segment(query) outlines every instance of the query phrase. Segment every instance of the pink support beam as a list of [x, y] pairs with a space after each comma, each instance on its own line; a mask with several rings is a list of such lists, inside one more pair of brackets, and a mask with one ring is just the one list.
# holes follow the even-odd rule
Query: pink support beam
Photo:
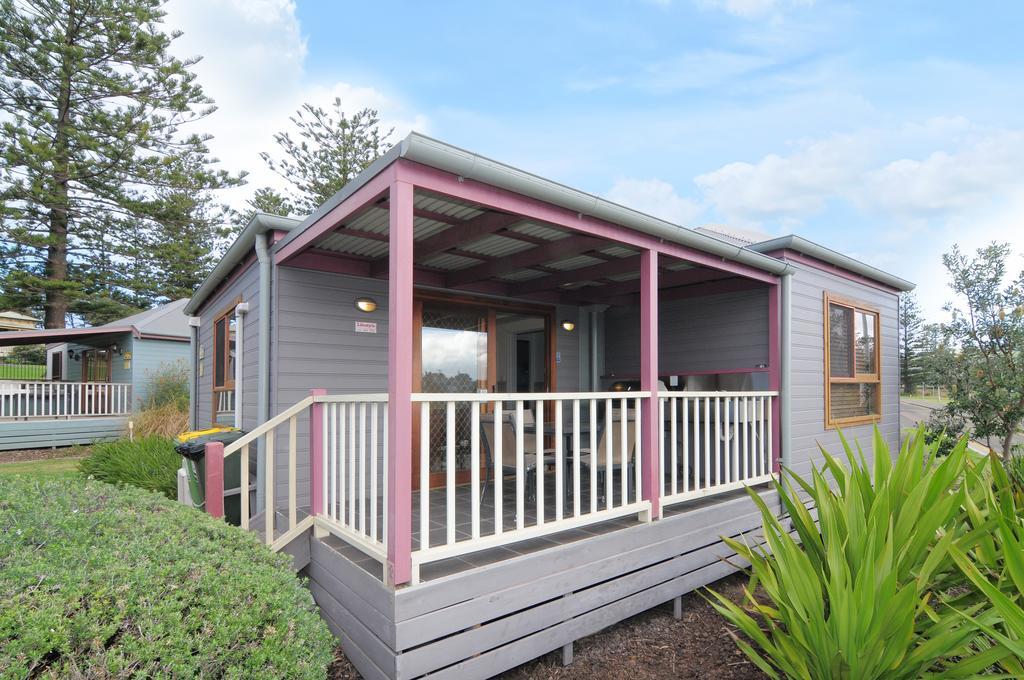
[[763, 270], [683, 245], [667, 242], [660, 238], [548, 203], [466, 178], [460, 178], [450, 173], [403, 159], [396, 161], [398, 176], [404, 181], [411, 182], [422, 189], [476, 203], [506, 212], [517, 214], [527, 219], [563, 227], [585, 234], [642, 249], [650, 249], [689, 262], [770, 283], [778, 278]]
[[[324, 445], [323, 432], [323, 402], [314, 402], [310, 407], [310, 483], [311, 515], [315, 517], [323, 513], [323, 449]], [[327, 390], [323, 388], [314, 388], [309, 392], [312, 397], [327, 395]]]
[[411, 533], [412, 501], [411, 494], [412, 394], [414, 250], [413, 227], [413, 184], [397, 180], [390, 185], [388, 344], [388, 473], [387, 552], [386, 581], [394, 586], [411, 581], [411, 560], [412, 540]]
[[205, 445], [204, 468], [204, 484], [205, 506], [207, 513], [216, 518], [222, 518], [224, 514], [224, 444], [220, 442], [210, 442]]
[[275, 264], [283, 264], [316, 242], [325, 235], [331, 233], [346, 219], [367, 206], [390, 187], [396, 174], [396, 166], [393, 164], [388, 166], [353, 193], [327, 212], [285, 244], [275, 255]]
[[[773, 391], [779, 391], [781, 382], [781, 354], [780, 311], [781, 285], [774, 285], [769, 291], [768, 301], [769, 331], [768, 341], [769, 361], [769, 389]], [[779, 397], [772, 397], [772, 466], [773, 472], [780, 472], [782, 434], [781, 429], [781, 406]]]
[[641, 411], [642, 497], [650, 501], [652, 518], [659, 518], [661, 514], [660, 504], [661, 472], [659, 401], [657, 394], [658, 386], [658, 282], [657, 252], [645, 249], [641, 254], [640, 270], [641, 274], [640, 305], [641, 328], [640, 335], [641, 391], [650, 391], [651, 397], [643, 400]]

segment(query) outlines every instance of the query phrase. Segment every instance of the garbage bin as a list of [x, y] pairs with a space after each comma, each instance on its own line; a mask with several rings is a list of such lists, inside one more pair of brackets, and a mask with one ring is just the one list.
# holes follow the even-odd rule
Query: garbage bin
[[[201, 509], [205, 509], [205, 448], [208, 443], [219, 442], [227, 445], [242, 437], [246, 433], [236, 428], [217, 427], [205, 430], [187, 432], [178, 436], [175, 441], [175, 451], [183, 457], [183, 466], [186, 472], [190, 493], [194, 507]], [[224, 508], [227, 521], [236, 525], [240, 524], [241, 502], [240, 493], [249, 493], [250, 480], [243, 486], [240, 479], [240, 457], [243, 452], [239, 452], [226, 459], [224, 467], [224, 481], [225, 497]], [[250, 464], [250, 470], [255, 469]]]

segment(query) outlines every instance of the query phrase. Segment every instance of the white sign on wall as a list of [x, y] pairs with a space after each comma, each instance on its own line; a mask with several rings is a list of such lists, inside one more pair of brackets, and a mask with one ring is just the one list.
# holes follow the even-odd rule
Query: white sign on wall
[[355, 321], [355, 332], [360, 333], [377, 333], [377, 322]]

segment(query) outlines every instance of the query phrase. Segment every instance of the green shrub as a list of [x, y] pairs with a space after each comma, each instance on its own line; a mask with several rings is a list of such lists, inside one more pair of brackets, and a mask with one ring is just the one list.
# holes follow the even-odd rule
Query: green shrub
[[129, 485], [161, 493], [173, 500], [176, 496], [176, 474], [181, 465], [181, 458], [174, 450], [172, 440], [162, 437], [137, 437], [133, 442], [126, 439], [113, 442], [96, 443], [92, 448], [91, 454], [80, 462], [79, 467], [82, 473], [112, 484]]
[[934, 445], [938, 456], [945, 456], [949, 454], [963, 436], [969, 435], [969, 429], [967, 421], [961, 416], [945, 408], [932, 410], [923, 430], [924, 441], [930, 447]]
[[[726, 538], [726, 543], [751, 564], [751, 583], [746, 595], [749, 612], [716, 593], [714, 607], [754, 643], [736, 640], [749, 659], [772, 677], [885, 679], [920, 678], [939, 667], [946, 677], [959, 677], [952, 667], [959, 657], [975, 657], [977, 628], [946, 607], [934, 607], [939, 596], [954, 592], [963, 579], [949, 554], [951, 543], [963, 534], [962, 509], [980, 476], [964, 439], [944, 458], [936, 457], [937, 443], [926, 448], [922, 434], [907, 439], [894, 463], [887, 446], [876, 429], [873, 468], [843, 440], [848, 467], [824, 451], [825, 470], [814, 470], [809, 481], [791, 474], [777, 488], [797, 535], [796, 539], [755, 492], [749, 493], [761, 509], [766, 546], [751, 546]], [[981, 609], [968, 595], [952, 601], [970, 615]], [[798, 488], [806, 493], [817, 512], [818, 524], [799, 497]], [[965, 661], [964, 665], [991, 663], [994, 655]], [[759, 583], [771, 602], [764, 602], [754, 592]]]
[[189, 405], [189, 378], [190, 372], [187, 363], [179, 360], [174, 362], [164, 363], [155, 371], [148, 373], [147, 382], [147, 402], [142, 406], [146, 409], [161, 408], [172, 404], [180, 411], [187, 412]]
[[146, 491], [84, 479], [41, 481], [25, 477], [0, 478], [0, 678], [53, 677], [146, 677], [325, 678], [334, 643], [309, 594], [290, 570], [288, 556], [269, 552], [253, 535]]

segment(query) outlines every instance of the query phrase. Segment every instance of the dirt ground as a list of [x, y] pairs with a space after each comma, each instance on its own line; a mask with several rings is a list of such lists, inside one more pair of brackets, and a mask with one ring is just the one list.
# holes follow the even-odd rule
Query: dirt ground
[[[760, 680], [766, 677], [737, 649], [724, 621], [698, 593], [691, 593], [683, 597], [682, 620], [674, 620], [671, 603], [637, 615], [575, 643], [574, 662], [565, 668], [561, 664], [561, 651], [556, 651], [500, 675], [501, 680], [651, 680], [665, 678], [731, 680]], [[742, 597], [741, 589], [747, 578], [741, 575], [732, 575], [710, 586], [737, 601]], [[329, 676], [333, 680], [348, 680], [360, 677], [339, 649]]]
[[26, 462], [30, 461], [74, 457], [82, 457], [88, 455], [90, 448], [83, 446], [68, 446], [68, 447], [33, 449], [27, 449], [8, 451], [0, 451], [0, 463]]

